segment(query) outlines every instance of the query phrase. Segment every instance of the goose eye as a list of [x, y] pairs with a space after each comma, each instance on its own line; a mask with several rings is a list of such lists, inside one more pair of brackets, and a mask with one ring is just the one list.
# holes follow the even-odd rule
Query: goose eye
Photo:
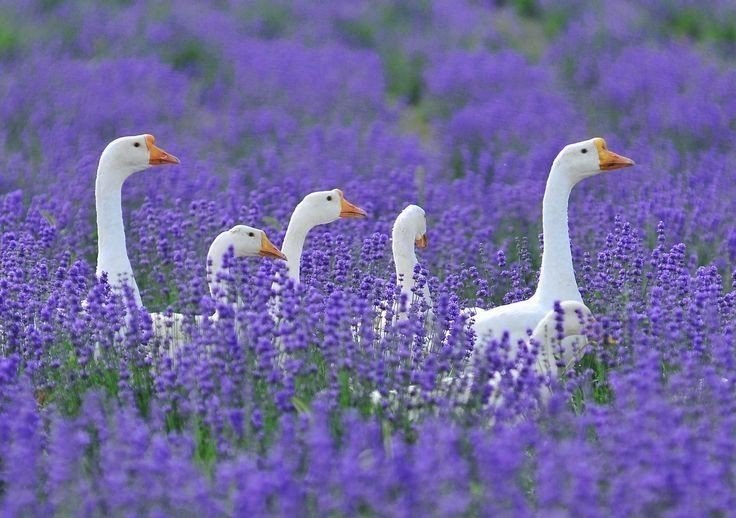
[[330, 195], [327, 196], [327, 201], [332, 201], [332, 196]]
[[140, 143], [138, 142], [136, 142], [132, 145], [134, 145], [134, 147], [140, 147]]
[[587, 154], [587, 148], [583, 148], [581, 151], [581, 153], [585, 154], [586, 152]]
[[249, 237], [253, 237], [256, 235], [252, 232], [249, 232]]

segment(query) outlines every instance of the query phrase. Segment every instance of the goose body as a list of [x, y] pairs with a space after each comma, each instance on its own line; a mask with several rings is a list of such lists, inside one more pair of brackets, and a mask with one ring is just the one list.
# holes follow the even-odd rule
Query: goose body
[[601, 137], [568, 145], [559, 153], [552, 165], [546, 186], [543, 202], [543, 233], [544, 245], [538, 288], [530, 299], [476, 313], [473, 329], [476, 336], [474, 355], [482, 352], [488, 342], [493, 339], [500, 340], [504, 332], [508, 332], [511, 344], [528, 339], [529, 334], [553, 307], [555, 301], [566, 300], [582, 303], [582, 298], [578, 289], [573, 267], [569, 236], [567, 211], [569, 195], [576, 184], [585, 178], [609, 171], [634, 165], [634, 161], [608, 150], [605, 142]]
[[[577, 360], [581, 349], [569, 350], [565, 349], [565, 345], [570, 339], [574, 340], [573, 345], [584, 345], [588, 326], [594, 323], [595, 319], [586, 305], [579, 301], [569, 300], [553, 304], [553, 309], [549, 310], [537, 324], [530, 336], [522, 341], [528, 346], [535, 345], [537, 349], [536, 360], [533, 367], [538, 374], [548, 376], [548, 382], [541, 389], [540, 398], [543, 404], [548, 401], [551, 393], [551, 382], [558, 378], [558, 363], [566, 364], [564, 357], [568, 355]], [[449, 376], [442, 379], [440, 390], [455, 390], [458, 403], [465, 404], [470, 400], [474, 377], [473, 370], [469, 368], [458, 377]], [[491, 389], [487, 404], [492, 407], [497, 407], [505, 400], [500, 389], [503, 375], [511, 376], [515, 382], [518, 378], [521, 367], [502, 372], [494, 372], [487, 381]], [[421, 388], [415, 385], [409, 385], [406, 389], [412, 403], [418, 407], [422, 404]], [[370, 396], [374, 405], [379, 405], [384, 397], [375, 390]], [[388, 394], [389, 400], [395, 400], [397, 396], [396, 390]]]
[[547, 381], [541, 388], [540, 399], [544, 405], [548, 402], [552, 392], [552, 384], [558, 378], [559, 364], [567, 369], [573, 362], [578, 361], [587, 342], [586, 327], [595, 322], [595, 318], [585, 304], [578, 301], [563, 301], [554, 309], [548, 312], [538, 324], [533, 333], [531, 339], [539, 348], [534, 367], [538, 374], [545, 376]]
[[[547, 380], [541, 388], [539, 396], [542, 404], [547, 404], [552, 391], [551, 386], [552, 382], [558, 378], [559, 368], [557, 364], [566, 366], [570, 361], [565, 359], [577, 360], [580, 352], [587, 341], [586, 332], [586, 327], [595, 321], [591, 311], [582, 302], [575, 300], [569, 300], [552, 304], [556, 307], [545, 314], [535, 327], [531, 335], [524, 342], [529, 346], [534, 345], [538, 346], [534, 368], [537, 374], [545, 376]], [[502, 372], [496, 372], [489, 381], [492, 390], [488, 402], [490, 406], [499, 406], [503, 401], [503, 395], [499, 389], [502, 378]], [[512, 368], [507, 372], [516, 382], [520, 371], [516, 368]]]
[[[571, 350], [566, 347], [566, 339], [583, 335], [587, 326], [596, 321], [592, 313], [584, 303], [575, 300], [560, 301], [559, 306], [549, 311], [536, 326], [530, 339], [539, 346], [535, 368], [539, 374], [549, 374], [550, 378], [556, 379], [558, 375], [558, 364], [568, 364], [579, 359], [580, 348]], [[585, 345], [581, 343], [577, 345]]]

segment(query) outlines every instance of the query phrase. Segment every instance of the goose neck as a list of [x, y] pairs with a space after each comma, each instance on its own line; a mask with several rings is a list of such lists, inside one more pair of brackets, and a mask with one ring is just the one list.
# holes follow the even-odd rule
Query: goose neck
[[300, 280], [300, 268], [303, 249], [307, 234], [311, 230], [312, 226], [305, 219], [304, 214], [296, 208], [291, 218], [286, 232], [281, 250], [286, 255], [289, 278], [298, 283]]
[[392, 250], [394, 258], [397, 282], [401, 287], [401, 292], [411, 294], [411, 291], [415, 284], [414, 278], [414, 271], [418, 261], [415, 251], [413, 241], [410, 245], [395, 238], [392, 243]]
[[570, 179], [564, 167], [555, 164], [550, 172], [543, 200], [543, 249], [539, 283], [535, 296], [546, 303], [556, 300], [581, 300], [574, 273], [568, 225], [568, 200], [574, 184]]
[[121, 201], [122, 187], [125, 177], [117, 171], [111, 169], [105, 162], [101, 160], [97, 175], [95, 189], [98, 242], [98, 253], [96, 273], [99, 276], [106, 272], [111, 286], [119, 291], [125, 279], [131, 288], [138, 307], [142, 306], [140, 295], [127, 253]]
[[414, 293], [416, 282], [414, 278], [415, 274], [415, 269], [418, 263], [413, 240], [414, 239], [404, 240], [394, 238], [392, 242], [392, 248], [396, 272], [396, 282], [400, 286], [402, 295], [406, 296], [408, 305], [422, 300], [427, 304], [431, 304], [429, 288], [426, 283], [422, 286], [421, 293]]
[[227, 292], [225, 284], [223, 280], [227, 278], [229, 273], [229, 269], [225, 264], [225, 257], [229, 250], [229, 245], [226, 239], [219, 239], [219, 235], [211, 245], [207, 255], [207, 280], [210, 293], [213, 299], [223, 302], [227, 300]]

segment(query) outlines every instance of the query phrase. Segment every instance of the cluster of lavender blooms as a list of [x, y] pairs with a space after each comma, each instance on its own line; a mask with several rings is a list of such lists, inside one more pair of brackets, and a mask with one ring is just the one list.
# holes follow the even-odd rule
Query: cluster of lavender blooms
[[[7, 515], [666, 515], [727, 515], [736, 507], [736, 302], [734, 214], [736, 157], [736, 9], [729, 0], [493, 1], [438, 0], [409, 3], [398, 0], [207, 2], [0, 0], [0, 510]], [[572, 251], [580, 292], [596, 318], [583, 359], [561, 371], [543, 405], [539, 396], [551, 381], [533, 368], [537, 352], [533, 342], [510, 358], [508, 341], [500, 340], [468, 366], [472, 342], [463, 308], [496, 306], [527, 299], [536, 287], [541, 247], [541, 200], [549, 165], [563, 145], [596, 135], [637, 160], [638, 168], [601, 175], [578, 187], [570, 200]], [[205, 252], [217, 233], [241, 223], [264, 229], [274, 243], [281, 243], [293, 208], [308, 192], [338, 187], [369, 216], [314, 228], [302, 256], [301, 284], [284, 283], [274, 308], [274, 281], [285, 278], [280, 262], [229, 258], [233, 306], [220, 307], [207, 290]], [[95, 172], [102, 148], [117, 136], [147, 133], [182, 160], [180, 166], [146, 171], [127, 180], [123, 195], [128, 251], [146, 311], [96, 279]], [[426, 210], [429, 240], [415, 272], [417, 291], [430, 287], [432, 314], [413, 304], [404, 318], [377, 332], [375, 318], [406, 302], [395, 282], [390, 239], [393, 220], [411, 202]], [[163, 354], [149, 312], [183, 312], [190, 335], [175, 356]], [[219, 320], [194, 320], [219, 309]], [[458, 374], [470, 368], [473, 384]]]

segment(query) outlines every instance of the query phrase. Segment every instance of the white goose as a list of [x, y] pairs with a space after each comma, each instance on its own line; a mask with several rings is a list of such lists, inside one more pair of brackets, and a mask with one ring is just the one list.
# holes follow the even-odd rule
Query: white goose
[[[219, 234], [212, 242], [207, 255], [207, 281], [212, 298], [223, 304], [232, 304], [233, 300], [228, 295], [227, 285], [225, 280], [229, 278], [227, 256], [232, 248], [233, 257], [263, 257], [286, 260], [286, 256], [273, 245], [263, 230], [243, 225], [237, 225], [232, 228]], [[168, 342], [170, 353], [188, 337], [183, 327], [185, 319], [184, 315], [177, 313], [151, 313], [153, 324], [154, 334]], [[219, 309], [211, 318], [215, 320], [219, 319]], [[196, 316], [196, 322], [202, 324], [203, 316]]]
[[[425, 304], [429, 309], [429, 315], [431, 315], [431, 299], [428, 285], [425, 283], [420, 293], [415, 293], [415, 269], [418, 263], [416, 248], [425, 248], [428, 242], [427, 233], [426, 213], [422, 208], [416, 205], [410, 204], [397, 216], [392, 229], [392, 252], [396, 275], [396, 285], [400, 287], [400, 296], [406, 299], [406, 303], [400, 309], [398, 301], [393, 301], [394, 322], [407, 319], [408, 311], [412, 304]], [[383, 309], [374, 324], [374, 329], [379, 337], [383, 335], [386, 329], [386, 319], [387, 309]], [[361, 326], [357, 325], [354, 331], [354, 337], [359, 341], [358, 333]], [[389, 303], [385, 302], [383, 307], [388, 307]]]
[[[367, 215], [364, 210], [348, 201], [340, 189], [334, 189], [327, 191], [319, 191], [308, 194], [298, 203], [293, 212], [288, 225], [281, 249], [286, 256], [287, 275], [295, 285], [300, 283], [301, 258], [307, 235], [315, 226], [331, 223], [341, 218], [361, 218]], [[268, 311], [273, 321], [278, 322], [280, 318], [281, 299], [279, 293], [284, 280], [277, 276], [277, 280], [272, 285], [272, 291], [276, 294], [270, 299]], [[276, 346], [281, 352], [279, 356], [279, 362], [282, 366], [286, 356], [283, 350], [283, 341], [280, 335], [276, 340]]]
[[288, 276], [296, 283], [300, 283], [300, 270], [302, 253], [307, 234], [316, 226], [333, 222], [341, 218], [358, 218], [366, 216], [366, 211], [346, 200], [341, 189], [334, 189], [329, 191], [319, 191], [308, 194], [294, 209], [283, 241], [282, 250], [287, 258]]
[[619, 155], [607, 149], [605, 140], [600, 137], [568, 145], [556, 157], [550, 170], [543, 201], [543, 228], [544, 246], [538, 288], [530, 299], [480, 312], [476, 315], [473, 327], [476, 336], [474, 354], [480, 354], [490, 339], [500, 339], [504, 332], [508, 331], [512, 346], [528, 338], [529, 333], [547, 314], [553, 307], [555, 300], [567, 300], [582, 303], [574, 273], [568, 227], [568, 201], [572, 188], [583, 179], [600, 173], [634, 165], [633, 160]]
[[[429, 306], [431, 302], [429, 288], [426, 283], [422, 288], [421, 293], [413, 293], [416, 282], [414, 278], [416, 267], [418, 263], [415, 248], [425, 248], [427, 244], [427, 228], [425, 211], [417, 205], [408, 205], [399, 215], [395, 221], [392, 232], [392, 251], [395, 265], [397, 285], [401, 286], [401, 295], [407, 299], [407, 305], [422, 301]], [[407, 313], [403, 312], [398, 318], [405, 318]]]
[[105, 274], [111, 287], [118, 293], [123, 293], [123, 289], [126, 284], [130, 287], [137, 306], [142, 308], [142, 302], [127, 253], [121, 202], [121, 192], [124, 181], [133, 174], [153, 166], [180, 163], [179, 159], [157, 147], [153, 136], [148, 134], [135, 136], [121, 137], [108, 144], [101, 155], [97, 171], [95, 189], [98, 241], [98, 254], [96, 272], [98, 278]]

